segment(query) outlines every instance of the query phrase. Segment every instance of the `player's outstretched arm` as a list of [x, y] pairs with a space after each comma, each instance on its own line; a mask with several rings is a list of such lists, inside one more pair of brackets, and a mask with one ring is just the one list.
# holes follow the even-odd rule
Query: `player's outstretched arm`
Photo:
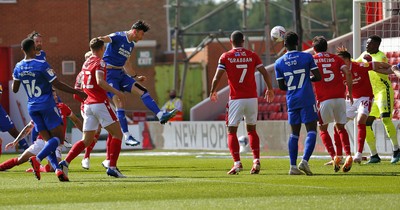
[[96, 37], [101, 40], [105, 43], [110, 43], [112, 41], [110, 37], [108, 36], [99, 36], [101, 37]]
[[19, 141], [26, 137], [27, 135], [31, 133], [32, 129], [34, 128], [34, 124], [31, 122], [29, 122], [20, 132], [14, 141], [9, 143], [5, 146], [5, 150], [11, 149], [11, 148], [16, 146], [14, 145], [17, 145]]
[[19, 89], [20, 85], [20, 81], [19, 80], [15, 80], [14, 78], [12, 85], [12, 89], [14, 93], [17, 93]]
[[225, 70], [220, 70], [218, 68], [215, 74], [211, 85], [210, 94], [210, 100], [214, 102], [218, 100], [217, 94], [216, 91], [217, 88], [219, 83], [222, 76], [225, 72]]
[[67, 93], [76, 94], [83, 99], [85, 99], [87, 98], [87, 94], [79, 90], [77, 90], [66, 84], [60, 81], [57, 78], [53, 80], [51, 84], [57, 89]]
[[373, 70], [379, 73], [389, 75], [387, 74], [392, 74], [393, 72], [391, 68], [392, 66], [390, 64], [383, 62], [372, 62]]
[[83, 132], [83, 128], [82, 130], [83, 126], [82, 122], [72, 111], [69, 117], [68, 115], [68, 117], [81, 132]]
[[310, 78], [311, 81], [314, 82], [321, 81], [322, 78], [318, 68], [311, 70], [312, 75], [313, 74]]
[[395, 75], [399, 78], [400, 78], [400, 63], [396, 64], [398, 65], [393, 65], [391, 68], [391, 69]]
[[264, 98], [268, 101], [266, 102], [271, 103], [273, 101], [274, 97], [274, 93], [272, 85], [271, 78], [268, 72], [267, 71], [264, 66], [261, 66], [256, 69], [262, 74], [262, 75], [265, 82], [267, 86], [267, 89], [265, 93]]
[[353, 104], [352, 91], [352, 84], [353, 84], [351, 71], [350, 70], [347, 66], [344, 66], [341, 70], [345, 73], [346, 81], [347, 88], [350, 101], [351, 104]]

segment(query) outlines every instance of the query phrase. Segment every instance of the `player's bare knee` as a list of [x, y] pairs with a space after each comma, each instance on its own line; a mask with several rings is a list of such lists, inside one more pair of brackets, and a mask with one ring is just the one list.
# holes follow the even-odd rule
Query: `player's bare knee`
[[148, 92], [148, 91], [145, 87], [140, 84], [136, 82], [134, 85], [136, 92], [137, 92], [141, 95], [142, 95]]

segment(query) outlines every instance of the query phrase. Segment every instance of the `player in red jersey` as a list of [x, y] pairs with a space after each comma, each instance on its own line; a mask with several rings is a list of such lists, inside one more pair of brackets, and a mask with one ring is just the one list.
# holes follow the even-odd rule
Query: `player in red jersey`
[[[96, 144], [100, 134], [101, 130], [101, 126], [99, 126], [94, 137], [95, 138], [93, 142], [87, 147], [86, 147], [84, 156], [81, 162], [83, 168], [88, 170], [90, 167], [90, 156], [91, 152]], [[83, 75], [84, 71], [80, 71], [77, 76], [76, 79], [74, 87], [76, 89], [82, 90]], [[74, 95], [74, 99], [75, 99], [81, 102], [81, 107], [80, 105], [81, 111], [81, 116], [84, 116], [84, 100], [79, 97], [80, 96]], [[93, 52], [89, 51], [85, 53], [85, 61], [93, 54], [91, 53]]]
[[[36, 139], [32, 145], [28, 148], [17, 158], [12, 158], [0, 164], [0, 171], [6, 170], [22, 164], [28, 161], [30, 157], [37, 155], [41, 151], [45, 144], [45, 142], [41, 136], [42, 135], [38, 135]], [[57, 107], [60, 111], [61, 117], [63, 121], [63, 131], [65, 136], [67, 124], [67, 116], [71, 120], [78, 129], [82, 131], [82, 123], [76, 115], [72, 111], [69, 106], [63, 103], [58, 101], [58, 97], [55, 90], [53, 88], [53, 97], [57, 104]], [[35, 125], [33, 121], [31, 121], [23, 128], [17, 137], [13, 142], [8, 143], [5, 147], [6, 150], [16, 146], [20, 140], [24, 138], [31, 133]], [[49, 164], [45, 166], [41, 166], [40, 172], [47, 172], [54, 171], [54, 167]], [[56, 152], [56, 156], [59, 162], [61, 159], [61, 154], [62, 144], [57, 147]], [[32, 172], [34, 169], [28, 169], [27, 172]]]
[[234, 31], [229, 38], [233, 49], [221, 55], [215, 75], [212, 84], [210, 92], [210, 101], [217, 101], [217, 94], [216, 90], [219, 82], [223, 74], [227, 73], [230, 90], [230, 98], [228, 103], [227, 116], [228, 138], [228, 146], [234, 161], [234, 165], [228, 174], [236, 174], [243, 170], [240, 159], [238, 138], [237, 135], [237, 127], [244, 116], [250, 145], [253, 153], [253, 166], [250, 172], [252, 174], [258, 174], [260, 170], [260, 144], [258, 135], [256, 131], [257, 113], [258, 112], [257, 99], [256, 83], [254, 75], [256, 70], [261, 73], [267, 86], [265, 97], [268, 103], [273, 101], [274, 95], [270, 76], [263, 65], [258, 55], [251, 51], [243, 48], [244, 36], [241, 31]]
[[[353, 80], [352, 97], [353, 95], [353, 105], [347, 99], [346, 104], [346, 114], [348, 119], [353, 119], [357, 116], [357, 125], [358, 129], [357, 140], [358, 147], [354, 159], [353, 159], [355, 163], [361, 163], [362, 157], [362, 153], [364, 146], [366, 135], [366, 125], [367, 119], [371, 110], [371, 106], [373, 102], [373, 98], [374, 96], [370, 80], [368, 71], [373, 70], [379, 73], [385, 74], [389, 74], [393, 73], [391, 69], [389, 64], [382, 62], [371, 62], [367, 63], [357, 62], [351, 61], [351, 56], [347, 49], [343, 47], [337, 49], [337, 53], [344, 61], [351, 71]], [[342, 150], [340, 142], [341, 140], [337, 141], [339, 135], [337, 129], [335, 129], [335, 144], [337, 145], [336, 152], [339, 157]], [[333, 148], [333, 145], [330, 146]]]
[[[343, 60], [339, 56], [326, 52], [328, 47], [326, 39], [322, 36], [317, 36], [313, 38], [313, 47], [316, 54], [313, 56], [322, 76], [322, 80], [314, 83], [315, 91], [317, 100], [319, 120], [320, 134], [321, 139], [331, 156], [334, 149], [330, 148], [332, 141], [327, 130], [330, 122], [335, 122], [335, 126], [338, 132], [346, 154], [346, 160], [342, 170], [347, 173], [351, 168], [353, 160], [351, 154], [349, 138], [345, 125], [347, 121], [346, 112], [346, 105], [345, 101], [346, 93], [346, 84], [348, 91], [349, 99], [351, 104], [353, 103], [352, 92], [352, 77], [348, 67], [345, 64]], [[334, 168], [335, 172], [339, 171], [341, 158], [334, 154]], [[344, 72], [346, 80], [345, 85], [342, 78], [342, 72]]]
[[125, 178], [116, 167], [117, 162], [121, 148], [122, 131], [116, 116], [110, 105], [106, 92], [107, 91], [111, 92], [117, 96], [119, 104], [125, 102], [124, 94], [111, 86], [105, 81], [106, 77], [106, 67], [105, 62], [101, 59], [105, 51], [104, 42], [98, 38], [95, 38], [90, 41], [90, 47], [93, 55], [87, 59], [83, 65], [82, 70], [84, 73], [82, 87], [88, 97], [84, 102], [84, 113], [83, 136], [83, 140], [76, 142], [71, 149], [65, 159], [59, 163], [65, 174], [68, 174], [68, 167], [69, 163], [94, 141], [94, 137], [99, 125], [106, 129], [112, 136], [112, 139], [110, 143], [110, 164], [107, 173], [109, 176], [113, 176], [117, 178]]

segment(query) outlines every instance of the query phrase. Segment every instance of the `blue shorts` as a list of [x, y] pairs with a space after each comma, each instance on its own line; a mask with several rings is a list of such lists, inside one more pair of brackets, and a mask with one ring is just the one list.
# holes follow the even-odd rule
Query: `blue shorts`
[[318, 119], [318, 117], [316, 105], [311, 105], [313, 106], [309, 106], [297, 109], [290, 111], [288, 111], [288, 120], [289, 124], [294, 125], [304, 123], [304, 124], [319, 120]]
[[14, 127], [14, 123], [11, 120], [9, 116], [5, 111], [1, 105], [0, 108], [0, 131], [5, 132], [10, 130], [10, 129]]
[[57, 107], [54, 107], [54, 109], [50, 109], [35, 111], [29, 111], [29, 114], [31, 118], [35, 124], [35, 130], [38, 132], [45, 130], [49, 131], [63, 124], [63, 122], [61, 116]]
[[[123, 69], [107, 69], [107, 75], [106, 79], [108, 84], [118, 90], [125, 92], [131, 92], [132, 87], [136, 80], [135, 80], [131, 77], [127, 75]], [[109, 92], [107, 94], [109, 98], [111, 98], [115, 95], [113, 93]]]

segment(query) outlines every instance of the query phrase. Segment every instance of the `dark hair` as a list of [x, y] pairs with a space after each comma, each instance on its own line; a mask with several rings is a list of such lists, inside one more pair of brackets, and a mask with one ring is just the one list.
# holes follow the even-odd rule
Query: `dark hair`
[[27, 37], [31, 39], [34, 39], [36, 37], [41, 37], [42, 35], [38, 32], [34, 31], [30, 33], [30, 35], [29, 33]]
[[313, 41], [313, 47], [315, 51], [320, 52], [326, 52], [328, 47], [327, 41], [324, 36], [315, 36], [312, 41]]
[[89, 45], [91, 49], [96, 51], [97, 50], [101, 49], [104, 45], [104, 41], [98, 38], [94, 38], [90, 41]]
[[28, 52], [35, 49], [35, 45], [34, 40], [30, 38], [28, 38], [24, 39], [21, 43], [21, 47], [23, 50], [23, 51], [27, 53]]
[[367, 38], [371, 39], [371, 41], [375, 42], [379, 44], [380, 44], [382, 40], [380, 36], [376, 35], [372, 35]]
[[139, 20], [133, 24], [131, 28], [132, 29], [142, 30], [144, 32], [148, 32], [146, 31], [150, 30], [150, 25], [143, 21], [143, 20]]
[[231, 40], [234, 46], [241, 46], [244, 41], [244, 36], [242, 32], [237, 30], [233, 32], [232, 33], [230, 37]]
[[344, 50], [341, 50], [337, 52], [337, 55], [343, 58], [351, 60], [351, 55], [348, 51]]
[[284, 43], [288, 46], [297, 46], [298, 44], [298, 36], [295, 32], [291, 31], [290, 31], [286, 32], [286, 33], [284, 37]]

